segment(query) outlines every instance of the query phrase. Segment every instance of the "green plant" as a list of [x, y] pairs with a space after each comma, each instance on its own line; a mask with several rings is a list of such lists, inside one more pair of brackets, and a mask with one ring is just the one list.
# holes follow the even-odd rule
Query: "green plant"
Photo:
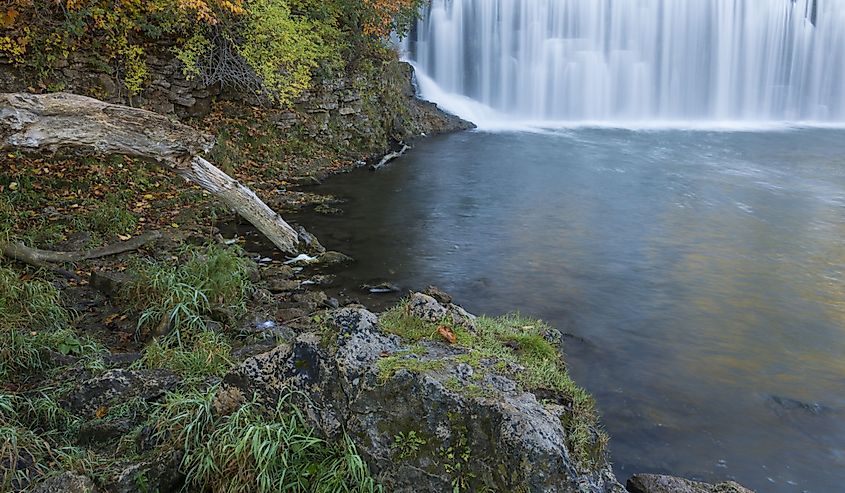
[[210, 391], [194, 391], [183, 394], [170, 394], [153, 416], [160, 440], [167, 440], [185, 450], [182, 467], [187, 477], [186, 483], [189, 488], [223, 493], [244, 491], [269, 492], [283, 491], [328, 493], [333, 492], [371, 492], [380, 491], [348, 437], [342, 443], [332, 445], [317, 437], [298, 411], [290, 402], [290, 393], [281, 397], [275, 409], [268, 411], [254, 402], [246, 404], [230, 415], [215, 419], [212, 402], [215, 388]]
[[123, 294], [124, 300], [142, 312], [138, 324], [138, 328], [155, 329], [168, 326], [177, 346], [191, 345], [194, 339], [206, 329], [205, 317], [210, 316], [213, 308], [234, 320], [246, 313], [246, 300], [253, 289], [249, 275], [255, 267], [251, 261], [241, 256], [239, 249], [212, 245], [205, 247], [188, 247], [181, 254], [183, 262], [176, 266], [163, 262], [147, 262], [134, 266], [135, 279]]
[[427, 444], [427, 440], [420, 436], [416, 431], [412, 430], [405, 433], [401, 432], [394, 437], [393, 449], [398, 451], [399, 457], [404, 459], [415, 456], [421, 447]]
[[[456, 362], [465, 363], [481, 371], [496, 370], [512, 378], [528, 391], [557, 391], [568, 407], [562, 422], [567, 432], [567, 446], [578, 463], [587, 467], [602, 460], [608, 439], [598, 422], [598, 416], [592, 396], [573, 381], [567, 372], [560, 350], [547, 340], [546, 335], [554, 332], [543, 322], [513, 315], [498, 317], [479, 317], [476, 321], [476, 330], [472, 331], [460, 326], [449, 327], [457, 337], [456, 345], [467, 352], [450, 358]], [[451, 325], [445, 320], [435, 323], [415, 318], [408, 308], [407, 301], [403, 301], [380, 316], [380, 324], [384, 330], [398, 335], [407, 341], [442, 340], [436, 330], [438, 325]], [[443, 359], [427, 359], [416, 350], [383, 358], [377, 362], [383, 382], [402, 369], [415, 372], [438, 370], [446, 364]], [[478, 384], [468, 385], [447, 381], [446, 387], [467, 396], [486, 397], [495, 393]]]
[[174, 371], [190, 382], [200, 381], [210, 376], [223, 377], [234, 361], [230, 357], [231, 347], [225, 337], [215, 332], [206, 331], [198, 334], [193, 338], [189, 347], [177, 343], [173, 335], [155, 339], [145, 347], [140, 364], [148, 368], [166, 368]]

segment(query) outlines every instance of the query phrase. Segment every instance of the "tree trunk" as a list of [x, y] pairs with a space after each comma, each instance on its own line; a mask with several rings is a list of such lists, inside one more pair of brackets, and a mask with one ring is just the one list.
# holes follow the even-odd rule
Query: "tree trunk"
[[256, 227], [283, 252], [296, 254], [300, 243], [298, 233], [250, 190], [201, 157], [214, 146], [213, 138], [190, 127], [150, 111], [106, 103], [92, 98], [66, 93], [39, 95], [23, 93], [0, 94], [0, 148], [11, 148], [35, 152], [73, 149], [104, 154], [120, 154], [152, 160], [170, 169], [182, 177], [199, 185], [223, 201]]

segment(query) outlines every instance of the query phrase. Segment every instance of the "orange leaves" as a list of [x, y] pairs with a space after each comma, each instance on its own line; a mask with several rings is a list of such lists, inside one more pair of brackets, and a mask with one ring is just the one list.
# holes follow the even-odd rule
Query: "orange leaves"
[[234, 15], [240, 15], [244, 13], [243, 0], [176, 0], [178, 7], [182, 10], [192, 12], [195, 16], [197, 21], [211, 25], [217, 24], [219, 20], [218, 16], [216, 12], [226, 13]]
[[448, 327], [444, 325], [440, 325], [437, 329], [438, 334], [447, 342], [450, 344], [454, 344], [457, 342], [457, 338], [454, 332]]
[[389, 35], [393, 26], [394, 18], [402, 13], [416, 8], [417, 4], [417, 0], [363, 0], [363, 4], [370, 9], [372, 15], [368, 21], [364, 23], [363, 30], [365, 35], [372, 35], [382, 37]]
[[9, 8], [6, 12], [0, 12], [0, 24], [3, 28], [7, 28], [12, 26], [19, 15], [19, 12], [13, 8]]

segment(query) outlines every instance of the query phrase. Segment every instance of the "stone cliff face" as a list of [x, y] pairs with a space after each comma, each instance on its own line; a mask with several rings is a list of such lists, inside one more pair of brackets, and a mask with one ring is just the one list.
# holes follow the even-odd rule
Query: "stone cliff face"
[[[439, 110], [436, 105], [416, 99], [413, 83], [413, 68], [408, 64], [392, 58], [362, 66], [349, 68], [345, 74], [315, 80], [310, 90], [303, 93], [290, 108], [276, 108], [268, 105], [268, 116], [280, 131], [336, 149], [341, 155], [356, 156], [364, 155], [373, 156], [385, 152], [397, 143], [417, 137], [471, 128], [471, 124]], [[262, 103], [255, 95], [217, 85], [205, 87], [200, 81], [187, 79], [182, 71], [181, 63], [163, 49], [156, 55], [150, 55], [147, 60], [149, 74], [147, 87], [141, 94], [131, 95], [113, 74], [113, 70], [94, 56], [77, 53], [68, 59], [57, 61], [48, 76], [42, 76], [0, 60], [0, 92], [37, 91], [67, 91], [92, 97], [109, 102], [139, 107], [183, 119], [207, 115], [216, 101], [234, 101], [253, 107]]]

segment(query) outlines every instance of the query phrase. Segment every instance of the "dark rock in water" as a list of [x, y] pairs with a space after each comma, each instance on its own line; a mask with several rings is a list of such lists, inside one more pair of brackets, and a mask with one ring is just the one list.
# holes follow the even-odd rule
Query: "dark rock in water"
[[400, 291], [400, 288], [394, 284], [387, 282], [380, 282], [382, 283], [370, 284], [364, 284], [362, 287], [363, 290], [372, 294], [382, 294], [395, 293]]
[[130, 493], [167, 492], [182, 491], [185, 480], [184, 475], [179, 471], [183, 455], [181, 450], [172, 449], [163, 452], [151, 458], [145, 459], [127, 466], [117, 474], [107, 480], [105, 487], [109, 493]]
[[336, 276], [332, 275], [314, 275], [302, 283], [303, 285], [310, 286], [328, 287], [333, 286], [336, 282]]
[[90, 478], [70, 472], [63, 473], [46, 479], [34, 487], [30, 493], [97, 493], [100, 491]]
[[304, 227], [300, 226], [298, 230], [298, 238], [301, 244], [305, 246], [306, 251], [310, 253], [324, 253], [326, 250], [324, 246], [318, 241], [316, 237], [307, 231]]
[[698, 482], [672, 476], [649, 474], [640, 474], [632, 477], [627, 481], [626, 488], [629, 493], [754, 493], [753, 491], [746, 488], [733, 481], [722, 483], [715, 485], [706, 483]]
[[431, 285], [424, 290], [424, 294], [430, 296], [440, 303], [443, 304], [451, 304], [453, 300], [452, 296], [435, 286]]
[[83, 382], [77, 389], [70, 394], [63, 406], [84, 417], [91, 416], [100, 406], [108, 406], [134, 398], [139, 398], [150, 401], [160, 398], [168, 390], [172, 388], [179, 382], [179, 378], [173, 373], [167, 370], [160, 369], [146, 370], [136, 370], [117, 369], [110, 370], [99, 376]]
[[[289, 395], [315, 428], [331, 440], [347, 432], [387, 492], [431, 492], [452, 491], [455, 483], [472, 492], [481, 490], [579, 493], [622, 492], [624, 488], [617, 482], [605, 460], [593, 470], [583, 470], [574, 463], [566, 446], [566, 432], [562, 423], [567, 407], [541, 402], [533, 394], [521, 390], [513, 380], [495, 372], [491, 363], [489, 370], [474, 368], [458, 359], [466, 350], [435, 341], [420, 342], [412, 352], [397, 336], [385, 334], [379, 328], [378, 317], [361, 306], [349, 306], [335, 311], [331, 317], [337, 336], [300, 335], [296, 341], [244, 361], [224, 378], [214, 402], [218, 413], [229, 413], [253, 397], [272, 407], [282, 395]], [[429, 297], [419, 299], [428, 314], [449, 316], [451, 310]], [[385, 372], [380, 363], [386, 358], [405, 358], [416, 370], [401, 369]], [[413, 444], [403, 447], [401, 441], [414, 435]], [[462, 391], [471, 385], [483, 390], [471, 393]]]
[[126, 286], [131, 282], [132, 278], [128, 274], [121, 272], [98, 271], [92, 273], [89, 281], [92, 288], [111, 298], [115, 298], [121, 294]]
[[811, 415], [821, 415], [827, 412], [828, 408], [818, 403], [814, 402], [810, 403], [786, 397], [778, 396], [770, 396], [768, 400], [769, 405], [779, 416], [785, 413], [799, 412]]
[[318, 256], [311, 264], [319, 268], [337, 268], [346, 266], [354, 262], [352, 258], [342, 253], [333, 251], [326, 251]]

